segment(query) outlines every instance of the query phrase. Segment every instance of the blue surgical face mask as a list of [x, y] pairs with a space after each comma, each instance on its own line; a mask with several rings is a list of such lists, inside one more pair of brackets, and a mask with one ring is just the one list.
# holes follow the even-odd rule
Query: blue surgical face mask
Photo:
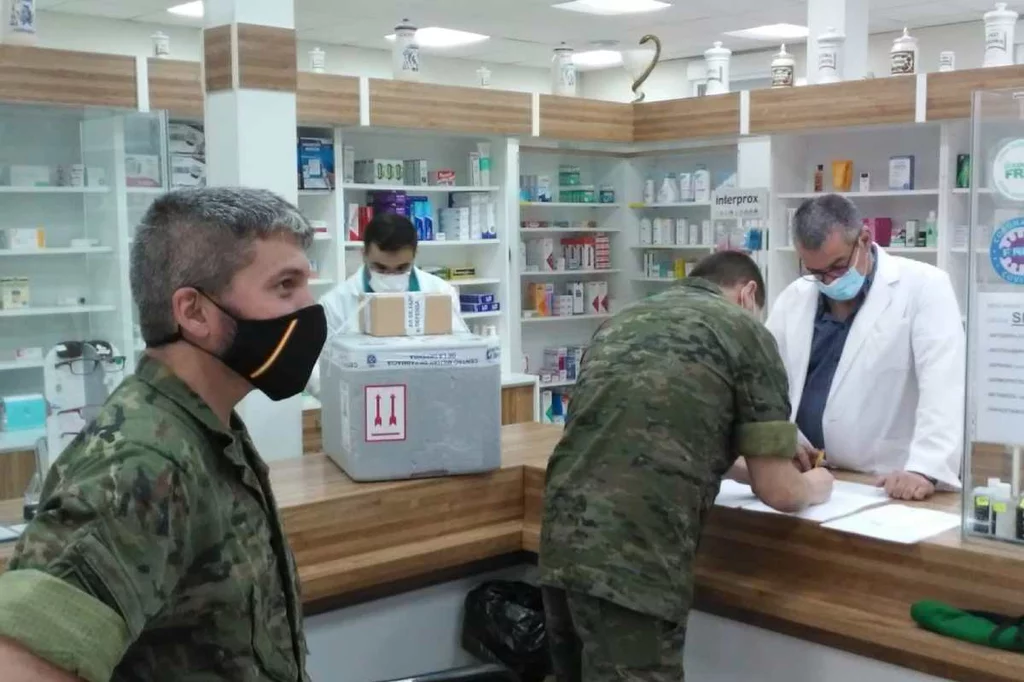
[[857, 270], [853, 262], [846, 273], [828, 284], [815, 280], [818, 290], [827, 297], [836, 301], [849, 301], [856, 297], [864, 287], [866, 276]]

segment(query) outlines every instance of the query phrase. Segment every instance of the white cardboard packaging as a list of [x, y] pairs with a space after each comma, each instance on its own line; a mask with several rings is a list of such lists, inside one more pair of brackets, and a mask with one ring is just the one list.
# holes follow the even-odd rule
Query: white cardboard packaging
[[323, 419], [323, 444], [326, 454], [355, 481], [391, 480], [493, 471], [501, 466], [500, 365], [499, 339], [468, 335], [403, 338], [337, 337], [329, 342], [322, 357], [321, 400]]

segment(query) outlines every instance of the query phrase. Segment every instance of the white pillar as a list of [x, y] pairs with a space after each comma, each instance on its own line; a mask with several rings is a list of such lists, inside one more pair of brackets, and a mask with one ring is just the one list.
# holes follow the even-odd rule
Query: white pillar
[[[830, 28], [834, 28], [846, 37], [842, 48], [839, 67], [843, 80], [860, 80], [866, 75], [868, 63], [869, 15], [869, 0], [808, 0], [807, 21], [809, 32], [807, 40], [807, 81], [812, 84], [817, 83], [817, 63], [818, 53], [816, 39]], [[881, 77], [888, 74], [875, 74]]]
[[[296, 170], [297, 117], [295, 88], [296, 58], [293, 0], [206, 0], [204, 43], [205, 124], [208, 184], [214, 186], [242, 186], [269, 189], [295, 203], [298, 197]], [[265, 461], [302, 456], [302, 397], [274, 403], [257, 390], [245, 399], [237, 409]]]

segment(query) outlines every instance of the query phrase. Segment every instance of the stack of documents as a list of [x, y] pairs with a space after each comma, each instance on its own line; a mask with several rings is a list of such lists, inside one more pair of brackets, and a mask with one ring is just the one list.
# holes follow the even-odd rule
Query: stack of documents
[[912, 544], [959, 526], [961, 521], [960, 516], [931, 509], [897, 504], [892, 504], [881, 507], [867, 510], [857, 514], [825, 524], [823, 527], [902, 544]]
[[[787, 515], [821, 523], [849, 515], [868, 507], [885, 503], [888, 499], [883, 489], [860, 484], [836, 481], [830, 500], [825, 503], [808, 507], [802, 511]], [[718, 496], [715, 501], [716, 505], [742, 509], [755, 512], [782, 514], [757, 499], [749, 486], [729, 480], [724, 480]]]

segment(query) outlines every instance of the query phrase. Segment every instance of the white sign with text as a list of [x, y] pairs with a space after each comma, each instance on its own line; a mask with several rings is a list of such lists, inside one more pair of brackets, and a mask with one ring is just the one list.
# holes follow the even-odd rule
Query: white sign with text
[[1024, 445], [1024, 293], [977, 293], [978, 313], [976, 319], [976, 333], [973, 353], [976, 375], [975, 387], [976, 403], [976, 430], [973, 441], [1000, 444]]
[[713, 191], [711, 199], [711, 220], [730, 219], [742, 219], [763, 220], [768, 217], [768, 190], [764, 188], [725, 188]]

